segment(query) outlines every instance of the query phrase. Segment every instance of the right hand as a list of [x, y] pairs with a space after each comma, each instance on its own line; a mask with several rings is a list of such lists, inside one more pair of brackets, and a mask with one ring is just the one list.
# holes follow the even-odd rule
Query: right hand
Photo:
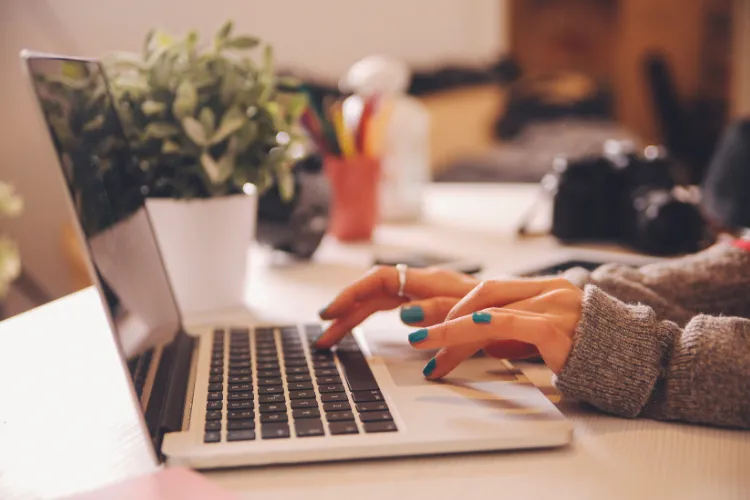
[[329, 348], [334, 345], [352, 329], [376, 312], [390, 310], [401, 306], [401, 319], [411, 326], [427, 327], [443, 322], [453, 307], [478, 284], [479, 280], [467, 275], [453, 271], [437, 268], [409, 268], [404, 292], [407, 297], [398, 297], [399, 281], [395, 266], [376, 266], [364, 276], [341, 291], [335, 299], [320, 312], [321, 319], [333, 321], [328, 328], [315, 343], [318, 348]]

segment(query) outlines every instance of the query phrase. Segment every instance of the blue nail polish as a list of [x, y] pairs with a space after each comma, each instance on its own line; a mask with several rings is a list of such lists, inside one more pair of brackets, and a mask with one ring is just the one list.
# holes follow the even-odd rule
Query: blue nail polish
[[420, 322], [424, 320], [424, 312], [421, 306], [415, 305], [416, 306], [405, 307], [401, 308], [400, 315], [402, 321], [407, 324], [411, 324]]
[[428, 329], [421, 329], [409, 334], [408, 339], [411, 344], [415, 344], [423, 341], [427, 338], [428, 334]]
[[488, 312], [474, 312], [472, 316], [472, 319], [474, 323], [481, 324], [486, 324], [491, 322], [491, 316]]
[[324, 307], [318, 312], [319, 316], [322, 318], [324, 317], [330, 305], [331, 304], [329, 304]]
[[427, 377], [433, 372], [436, 367], [436, 359], [432, 358], [425, 366], [423, 369], [423, 374], [426, 378]]

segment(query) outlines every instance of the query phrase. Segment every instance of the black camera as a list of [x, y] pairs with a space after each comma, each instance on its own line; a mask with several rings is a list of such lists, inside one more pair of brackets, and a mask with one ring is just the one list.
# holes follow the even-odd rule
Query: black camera
[[638, 154], [628, 143], [609, 141], [604, 145], [603, 154], [571, 160], [558, 157], [554, 162], [552, 172], [542, 181], [553, 197], [552, 234], [562, 242], [569, 243], [608, 241], [620, 243], [651, 255], [672, 255], [696, 252], [710, 244], [711, 236], [699, 207], [700, 200], [699, 190], [678, 181], [682, 172], [680, 164], [670, 158], [663, 148], [651, 145]]

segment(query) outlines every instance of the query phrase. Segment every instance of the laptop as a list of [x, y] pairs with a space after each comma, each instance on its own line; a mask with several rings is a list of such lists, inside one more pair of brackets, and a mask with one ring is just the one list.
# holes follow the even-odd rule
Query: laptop
[[102, 67], [96, 60], [22, 52], [22, 57], [56, 156], [87, 262], [110, 322], [111, 334], [130, 374], [132, 398], [141, 411], [143, 433], [148, 433], [156, 456], [168, 465], [186, 465], [197, 469], [419, 455], [564, 446], [571, 441], [572, 425], [536, 387], [508, 362], [476, 356], [462, 365], [443, 383], [425, 381], [420, 370], [433, 353], [410, 349], [405, 339], [367, 339], [356, 329], [331, 351], [315, 350], [311, 341], [323, 331], [319, 319], [289, 318], [289, 323], [190, 325], [182, 322], [144, 200], [147, 195], [138, 163], [130, 149]]

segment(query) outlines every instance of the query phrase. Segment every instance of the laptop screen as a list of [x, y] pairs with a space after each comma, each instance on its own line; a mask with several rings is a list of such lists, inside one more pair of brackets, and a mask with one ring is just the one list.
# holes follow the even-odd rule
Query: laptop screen
[[33, 56], [26, 58], [35, 91], [54, 145], [66, 183], [102, 292], [105, 296], [121, 352], [126, 358], [142, 405], [148, 403], [141, 393], [155, 348], [171, 342], [180, 330], [180, 317], [144, 203], [143, 173], [130, 150], [110, 94], [105, 76], [98, 62]]

